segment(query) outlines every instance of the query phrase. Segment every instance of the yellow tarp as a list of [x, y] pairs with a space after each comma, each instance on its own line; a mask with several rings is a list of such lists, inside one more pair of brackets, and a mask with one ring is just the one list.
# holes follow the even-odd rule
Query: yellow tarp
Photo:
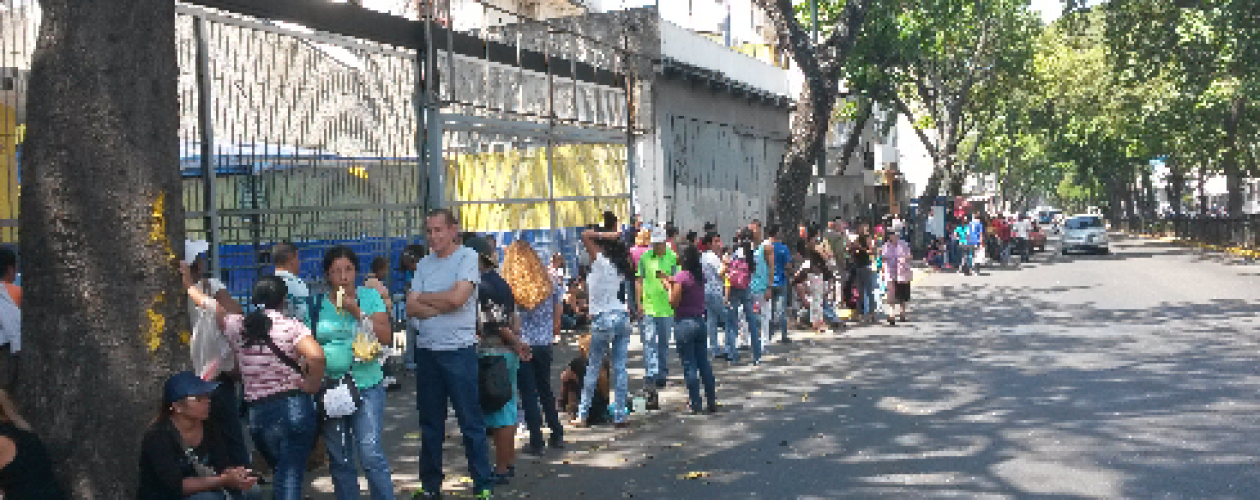
[[[19, 193], [18, 176], [16, 158], [16, 149], [21, 140], [20, 135], [21, 131], [18, 125], [15, 110], [7, 105], [0, 104], [0, 219], [10, 219], [16, 221], [19, 215]], [[17, 231], [16, 227], [0, 229], [0, 242], [9, 243], [17, 242]]]
[[[511, 203], [461, 203], [519, 199], [549, 200], [547, 169], [548, 161], [546, 148], [533, 148], [497, 153], [455, 154], [447, 156], [446, 199], [458, 207], [462, 226], [469, 231], [495, 231], [545, 229], [551, 228], [550, 204], [546, 201]], [[555, 202], [556, 222], [559, 227], [574, 227], [599, 222], [602, 211], [610, 210], [624, 218], [628, 213], [625, 146], [610, 144], [583, 144], [552, 147], [554, 198], [579, 197], [593, 197], [587, 200]]]

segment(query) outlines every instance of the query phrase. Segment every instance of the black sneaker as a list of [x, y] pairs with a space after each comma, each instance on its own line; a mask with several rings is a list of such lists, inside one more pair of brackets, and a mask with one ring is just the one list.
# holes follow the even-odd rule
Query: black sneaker
[[648, 410], [660, 410], [659, 397], [658, 392], [653, 388], [647, 392], [645, 408]]
[[564, 449], [565, 447], [564, 442], [562, 437], [554, 434], [552, 434], [548, 442], [548, 447], [555, 449]]
[[792, 342], [793, 341], [789, 338], [785, 336], [781, 338], [780, 343], [783, 344], [787, 344]]

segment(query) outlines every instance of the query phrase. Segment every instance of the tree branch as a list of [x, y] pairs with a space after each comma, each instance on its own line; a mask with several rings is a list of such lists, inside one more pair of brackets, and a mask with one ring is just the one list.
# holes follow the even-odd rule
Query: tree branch
[[917, 123], [914, 115], [905, 101], [900, 95], [894, 95], [894, 103], [897, 108], [898, 112], [907, 118], [919, 139], [935, 162], [939, 162], [939, 150], [927, 135], [925, 131], [921, 129]]

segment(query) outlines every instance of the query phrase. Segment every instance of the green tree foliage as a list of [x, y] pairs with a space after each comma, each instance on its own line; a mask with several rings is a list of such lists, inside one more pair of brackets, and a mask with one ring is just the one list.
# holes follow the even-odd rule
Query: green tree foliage
[[1169, 91], [1151, 115], [1161, 117], [1168, 122], [1141, 136], [1144, 152], [1175, 158], [1171, 168], [1173, 176], [1184, 176], [1191, 167], [1200, 173], [1221, 173], [1226, 176], [1229, 193], [1226, 207], [1230, 214], [1240, 215], [1243, 203], [1242, 179], [1255, 165], [1254, 144], [1260, 131], [1255, 99], [1260, 93], [1260, 3], [1253, 0], [1113, 0], [1102, 7], [1107, 19], [1106, 38], [1110, 47], [1110, 60], [1117, 76], [1133, 87], [1154, 80], [1162, 81]]

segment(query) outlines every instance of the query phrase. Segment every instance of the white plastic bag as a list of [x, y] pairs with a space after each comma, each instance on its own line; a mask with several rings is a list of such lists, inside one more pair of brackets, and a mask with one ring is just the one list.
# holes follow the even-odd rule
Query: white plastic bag
[[352, 414], [357, 410], [358, 406], [356, 402], [350, 385], [343, 382], [339, 382], [334, 386], [329, 388], [323, 392], [323, 400], [324, 412], [328, 418], [341, 418]]
[[221, 373], [235, 369], [236, 363], [236, 357], [231, 345], [219, 329], [215, 312], [218, 303], [210, 299], [206, 304], [192, 305], [190, 311], [193, 328], [190, 340], [190, 353], [195, 373], [204, 380], [213, 380]]
[[383, 354], [383, 349], [374, 332], [374, 326], [371, 320], [367, 318], [363, 318], [358, 323], [356, 329], [355, 337], [352, 343], [352, 349], [356, 361], [365, 362], [376, 360]]

